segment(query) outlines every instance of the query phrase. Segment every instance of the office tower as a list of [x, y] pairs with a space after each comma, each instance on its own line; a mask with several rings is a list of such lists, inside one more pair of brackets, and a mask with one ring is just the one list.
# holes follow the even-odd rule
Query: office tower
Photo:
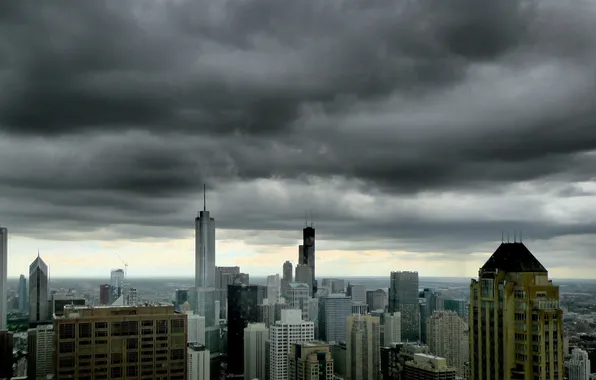
[[112, 303], [116, 301], [123, 295], [124, 291], [124, 283], [125, 277], [124, 270], [120, 269], [115, 269], [111, 271], [110, 278], [111, 299], [110, 302]]
[[6, 227], [0, 227], [0, 331], [7, 330], [7, 314], [8, 310], [7, 297], [8, 288], [7, 281], [8, 253], [8, 248], [7, 244], [8, 240], [8, 232]]
[[352, 314], [365, 315], [369, 314], [368, 313], [368, 305], [364, 303], [352, 303]]
[[195, 314], [187, 314], [187, 343], [196, 343], [201, 345], [205, 345], [205, 317]]
[[[220, 302], [220, 319], [227, 319], [227, 289], [228, 285], [239, 284], [244, 283], [240, 281], [239, 274], [240, 276], [240, 267], [236, 266], [230, 267], [223, 267], [217, 266], [215, 269], [216, 276], [215, 283], [216, 281], [215, 287], [218, 294], [217, 298]], [[248, 286], [248, 281], [244, 282]]]
[[420, 339], [424, 343], [428, 343], [428, 339], [427, 326], [428, 318], [437, 310], [443, 310], [443, 300], [437, 292], [433, 289], [425, 288], [420, 294]]
[[25, 276], [26, 275], [21, 274], [19, 280], [18, 290], [19, 304], [19, 312], [24, 314], [28, 313], [29, 309], [28, 295], [27, 288], [27, 280]]
[[381, 378], [384, 380], [401, 380], [401, 376], [403, 369], [403, 364], [400, 359], [401, 359], [400, 353], [404, 343], [392, 343], [380, 348], [380, 356], [381, 364], [380, 368]]
[[210, 351], [202, 344], [188, 342], [187, 351], [187, 366], [188, 380], [210, 380]]
[[[288, 380], [334, 380], [334, 363], [329, 345], [326, 342], [315, 341], [309, 342], [292, 343], [288, 360]], [[245, 380], [249, 380], [247, 377]]]
[[455, 369], [448, 367], [447, 364], [446, 359], [431, 355], [418, 353], [414, 355], [413, 360], [405, 363], [403, 380], [454, 380], [456, 375]]
[[379, 289], [372, 291], [366, 291], [366, 302], [370, 311], [379, 310], [384, 310], [386, 306], [387, 302], [387, 295], [383, 289]]
[[[49, 375], [54, 374], [54, 364], [53, 360], [55, 345], [55, 333], [54, 326], [50, 324], [38, 325], [37, 327], [28, 329], [28, 352], [27, 356], [28, 364], [28, 368], [27, 372], [28, 378], [37, 379], [44, 379]], [[73, 341], [72, 346], [76, 345]]]
[[420, 337], [420, 320], [419, 291], [419, 283], [418, 272], [399, 271], [390, 273], [389, 304], [389, 312], [401, 312], [402, 335], [402, 339], [406, 341], [419, 341]]
[[347, 373], [347, 380], [379, 380], [380, 376], [380, 321], [378, 317], [357, 315], [347, 317], [347, 353], [346, 362], [348, 366]]
[[342, 342], [330, 345], [332, 357], [334, 362], [334, 374], [337, 378], [344, 379], [348, 376], [346, 375], [347, 365], [347, 347], [346, 342]]
[[347, 341], [347, 317], [352, 314], [352, 299], [342, 294], [331, 294], [327, 296], [319, 298], [319, 338], [330, 343], [345, 342]]
[[445, 358], [449, 367], [455, 368], [456, 372], [459, 376], [463, 376], [464, 372], [464, 364], [468, 361], [467, 354], [468, 350], [466, 347], [468, 344], [467, 333], [468, 327], [466, 322], [454, 312], [450, 311], [435, 311], [429, 318], [427, 322], [428, 343], [430, 351], [435, 355]]
[[348, 283], [348, 285], [346, 295], [351, 297], [354, 303], [361, 304], [366, 304], [366, 290], [365, 285], [360, 283], [356, 284]]
[[326, 278], [322, 279], [322, 286], [330, 289], [332, 294], [333, 293], [341, 293], [345, 292], [345, 280], [341, 279], [333, 278]]
[[49, 309], [48, 276], [48, 267], [38, 254], [37, 258], [30, 264], [29, 273], [29, 321], [31, 326], [41, 322], [48, 321], [50, 316]]
[[181, 312], [184, 304], [186, 302], [189, 300], [189, 293], [188, 289], [177, 289], [175, 290], [174, 301], [174, 305], [176, 309], [176, 311]]
[[384, 346], [394, 343], [399, 343], [402, 341], [401, 336], [401, 312], [394, 312], [392, 313], [384, 313], [384, 330], [384, 338], [383, 342]]
[[244, 329], [250, 323], [256, 323], [259, 318], [259, 312], [258, 305], [262, 304], [266, 287], [255, 285], [246, 285], [228, 285], [228, 334], [227, 338], [228, 352], [228, 374], [242, 374], [244, 370]]
[[270, 304], [279, 302], [280, 298], [280, 280], [279, 273], [275, 275], [271, 275], [267, 277], [267, 298]]
[[566, 364], [569, 374], [568, 380], [589, 380], [590, 376], [590, 360], [588, 357], [588, 352], [582, 349], [578, 348], [574, 348], [571, 353], [571, 357]]
[[101, 286], [100, 284], [99, 302], [102, 306], [110, 304], [111, 294], [110, 284], [102, 284]]
[[204, 208], [199, 213], [195, 220], [195, 288], [212, 288], [216, 287], [215, 274], [215, 222], [214, 218], [210, 217], [210, 212], [206, 210], [206, 193], [204, 188]]
[[267, 328], [276, 323], [274, 322], [281, 320], [281, 311], [287, 309], [292, 309], [291, 305], [287, 303], [277, 303], [273, 304], [265, 303], [258, 306], [259, 310], [259, 318], [258, 322], [264, 323]]
[[138, 292], [136, 288], [131, 288], [128, 288], [127, 295], [127, 303], [125, 304], [132, 306], [136, 306], [139, 302], [138, 296]]
[[13, 376], [13, 333], [6, 331], [0, 331], [0, 379], [11, 379]]
[[299, 264], [301, 264], [309, 266], [311, 270], [312, 280], [308, 282], [311, 287], [311, 292], [310, 296], [312, 297], [316, 294], [317, 288], [316, 278], [315, 255], [315, 230], [312, 226], [308, 226], [303, 229], [303, 243], [299, 250]]
[[303, 264], [299, 264], [296, 266], [295, 281], [297, 283], [302, 283], [307, 285], [309, 289], [309, 296], [314, 298], [314, 294], [312, 290], [313, 286], [312, 279], [312, 269], [309, 265]]
[[285, 296], [285, 290], [288, 285], [293, 282], [294, 282], [293, 277], [293, 266], [291, 262], [290, 261], [286, 261], [283, 265], [283, 275], [281, 281], [281, 294], [284, 298]]
[[50, 316], [55, 316], [53, 315], [62, 316], [64, 313], [64, 308], [68, 305], [84, 306], [86, 304], [86, 300], [83, 298], [75, 297], [74, 295], [58, 294], [53, 294], [51, 297], [49, 309]]
[[460, 317], [468, 319], [467, 318], [467, 303], [465, 300], [459, 299], [447, 299], [443, 300], [444, 310], [456, 312]]
[[470, 361], [471, 379], [494, 380], [532, 379], [537, 378], [544, 380], [559, 380], [563, 378], [563, 312], [559, 305], [559, 287], [552, 284], [548, 277], [548, 272], [522, 242], [507, 243], [503, 242], [479, 271], [479, 279], [471, 281], [470, 292], [469, 325]]
[[300, 309], [302, 312], [302, 320], [308, 320], [309, 312], [308, 302], [310, 291], [308, 285], [303, 283], [290, 283], [286, 291], [286, 303], [290, 304], [292, 309]]
[[186, 380], [187, 332], [187, 315], [175, 312], [173, 305], [166, 306], [78, 307], [66, 307], [64, 316], [55, 318], [56, 336], [56, 379], [110, 378], [138, 377], [165, 378], [175, 380]]
[[305, 342], [312, 342], [314, 339], [314, 323], [301, 320], [301, 311], [289, 309], [290, 310], [282, 310], [282, 319], [270, 327], [270, 335], [269, 340], [270, 352], [269, 356], [270, 360], [269, 368], [270, 372], [270, 380], [288, 380], [288, 355], [290, 352], [292, 343]]
[[261, 379], [265, 379], [266, 375], [266, 342], [269, 336], [269, 329], [262, 323], [250, 323], [244, 330], [244, 361], [245, 365], [244, 372], [244, 380]]

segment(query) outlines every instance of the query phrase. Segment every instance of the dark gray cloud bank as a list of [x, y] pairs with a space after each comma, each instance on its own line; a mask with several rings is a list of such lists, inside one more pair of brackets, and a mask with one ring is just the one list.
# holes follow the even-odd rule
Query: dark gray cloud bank
[[[201, 201], [202, 183], [208, 183], [210, 203], [225, 237], [242, 237], [258, 243], [286, 243], [297, 238], [305, 209], [313, 209], [321, 238], [340, 242], [327, 248], [383, 248], [470, 253], [487, 242], [492, 246], [502, 230], [523, 229], [528, 240], [570, 239], [573, 235], [579, 260], [594, 250], [589, 242], [596, 232], [594, 184], [596, 140], [596, 7], [589, 1], [518, 1], [478, 2], [474, 0], [281, 1], [275, 0], [195, 1], [78, 1], [55, 2], [6, 1], [0, 7], [0, 216], [15, 234], [56, 239], [167, 237], [186, 235]], [[558, 253], [557, 244], [543, 244]]]

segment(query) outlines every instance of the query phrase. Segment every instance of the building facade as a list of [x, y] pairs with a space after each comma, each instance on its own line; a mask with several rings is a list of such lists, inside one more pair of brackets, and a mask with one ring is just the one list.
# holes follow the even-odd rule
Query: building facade
[[456, 376], [455, 369], [448, 367], [446, 359], [431, 355], [418, 353], [413, 355], [413, 360], [406, 362], [404, 367], [403, 380], [455, 380]]
[[29, 319], [30, 325], [46, 322], [50, 319], [49, 304], [49, 292], [48, 285], [49, 277], [49, 268], [39, 255], [31, 264], [29, 268]]
[[269, 346], [270, 351], [269, 358], [270, 359], [269, 368], [270, 380], [288, 380], [288, 356], [290, 352], [292, 343], [305, 342], [310, 342], [314, 341], [314, 322], [303, 321], [301, 317], [301, 311], [289, 309], [287, 310], [282, 310], [282, 319], [270, 327]]
[[305, 343], [292, 343], [288, 361], [288, 380], [334, 380], [334, 362], [329, 345], [324, 342], [313, 341]]
[[457, 313], [450, 311], [435, 311], [427, 321], [428, 345], [431, 352], [436, 355], [445, 358], [449, 367], [455, 368], [458, 375], [463, 377], [464, 373], [464, 365], [469, 359], [467, 355], [468, 351], [468, 325]]
[[342, 294], [331, 294], [327, 296], [319, 298], [319, 338], [330, 343], [347, 342], [347, 317], [352, 315], [352, 299]]
[[266, 375], [266, 342], [269, 337], [269, 329], [262, 323], [250, 323], [244, 330], [244, 361], [245, 365], [244, 370], [244, 380], [265, 379]]
[[210, 380], [210, 351], [203, 345], [195, 343], [188, 343], [187, 354], [187, 368], [188, 380]]
[[402, 336], [402, 340], [415, 342], [420, 340], [420, 317], [419, 294], [419, 281], [418, 272], [399, 271], [390, 273], [389, 304], [389, 312], [401, 312]]
[[8, 256], [8, 230], [4, 227], [0, 227], [0, 331], [3, 331], [7, 329], [7, 315], [8, 311], [7, 296], [8, 289], [7, 280]]
[[401, 336], [401, 312], [394, 312], [392, 313], [385, 313], [384, 318], [384, 334], [383, 345], [388, 346], [393, 343], [399, 343], [402, 341]]
[[380, 317], [355, 315], [347, 317], [347, 339], [346, 362], [348, 367], [346, 373], [346, 380], [380, 380]]
[[588, 356], [588, 352], [582, 349], [578, 348], [574, 348], [571, 353], [571, 356], [566, 364], [569, 372], [568, 380], [589, 380], [590, 374], [590, 360]]

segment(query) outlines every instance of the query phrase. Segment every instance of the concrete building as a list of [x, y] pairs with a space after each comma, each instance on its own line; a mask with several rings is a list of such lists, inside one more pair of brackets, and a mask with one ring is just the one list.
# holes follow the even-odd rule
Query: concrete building
[[54, 326], [50, 324], [44, 324], [28, 330], [28, 343], [27, 347], [28, 351], [27, 357], [28, 361], [28, 367], [27, 374], [29, 379], [36, 379], [45, 380], [48, 375], [54, 374], [55, 365], [53, 360], [55, 347], [55, 333]]
[[366, 288], [364, 284], [360, 283], [352, 284], [354, 283], [348, 283], [348, 285], [346, 295], [352, 298], [353, 303], [358, 304], [366, 304]]
[[352, 303], [352, 314], [363, 315], [367, 315], [368, 313], [368, 305], [365, 303]]
[[332, 294], [337, 293], [344, 293], [346, 289], [345, 288], [345, 281], [344, 279], [332, 278], [325, 278], [323, 279], [322, 280], [322, 286], [325, 287], [329, 288]]
[[294, 282], [293, 275], [293, 266], [291, 262], [287, 261], [283, 263], [283, 268], [282, 273], [283, 273], [280, 286], [281, 290], [281, 296], [285, 297], [285, 291], [287, 287], [290, 283]]
[[401, 336], [401, 312], [394, 312], [392, 313], [384, 313], [384, 340], [383, 342], [384, 346], [388, 346], [393, 343], [399, 343], [402, 341]]
[[562, 380], [564, 370], [563, 343], [563, 312], [559, 305], [559, 287], [552, 284], [548, 277], [548, 272], [522, 242], [501, 244], [479, 271], [479, 280], [472, 280], [470, 288], [469, 333], [470, 374], [472, 379], [502, 380], [525, 379]]
[[[302, 283], [308, 286], [309, 294], [308, 292], [308, 297], [315, 297], [312, 293], [312, 289], [313, 285], [312, 281], [312, 269], [309, 265], [303, 264], [298, 264], [295, 269], [295, 283]], [[287, 299], [287, 294], [286, 297]]]
[[288, 380], [334, 380], [334, 362], [329, 345], [324, 342], [313, 341], [305, 343], [292, 343], [288, 361]]
[[37, 258], [32, 262], [29, 268], [29, 318], [30, 326], [34, 327], [36, 324], [50, 321], [49, 302], [49, 269], [45, 262], [41, 258], [38, 254]]
[[272, 304], [278, 303], [280, 300], [280, 288], [281, 284], [279, 274], [267, 276], [267, 298], [269, 303]]
[[7, 279], [8, 257], [8, 230], [4, 227], [0, 227], [0, 331], [7, 330], [7, 316], [8, 310], [7, 295], [8, 290]]
[[455, 380], [456, 373], [454, 368], [447, 367], [447, 359], [431, 355], [418, 353], [414, 355], [413, 360], [405, 363], [403, 380]]
[[[291, 309], [300, 309], [302, 312], [302, 320], [308, 320], [309, 312], [309, 306], [308, 302], [310, 298], [310, 290], [308, 285], [304, 283], [299, 283], [296, 282], [289, 284], [286, 290], [286, 301], [290, 306]], [[310, 267], [306, 267], [307, 269]]]
[[55, 318], [56, 336], [56, 380], [94, 378], [114, 379], [126, 377], [146, 377], [176, 380], [186, 380], [187, 338], [187, 316], [176, 312], [173, 305], [161, 306], [83, 307], [66, 307], [64, 316]]
[[245, 365], [244, 370], [244, 380], [265, 379], [266, 375], [266, 342], [269, 337], [269, 329], [262, 323], [250, 323], [244, 330], [244, 361]]
[[187, 343], [195, 343], [199, 345], [205, 345], [205, 317], [198, 315], [189, 313], [187, 316]]
[[210, 380], [210, 351], [203, 345], [195, 343], [188, 343], [187, 352], [187, 368], [188, 380]]
[[582, 349], [578, 348], [574, 348], [571, 353], [571, 357], [569, 359], [566, 363], [569, 373], [568, 380], [589, 380], [590, 374], [590, 360], [588, 357], [588, 352]]
[[347, 317], [347, 339], [346, 362], [348, 366], [346, 373], [346, 380], [380, 380], [380, 319], [377, 317], [356, 315]]
[[347, 341], [347, 317], [352, 315], [352, 299], [342, 294], [331, 294], [328, 296], [319, 298], [319, 338], [332, 344]]
[[271, 304], [266, 300], [264, 300], [264, 304], [258, 305], [259, 311], [259, 317], [258, 322], [263, 323], [268, 328], [272, 325], [277, 321], [281, 320], [281, 311], [287, 309], [291, 309], [291, 305], [287, 303], [277, 303]]
[[399, 271], [390, 273], [389, 304], [389, 312], [401, 312], [402, 340], [407, 341], [415, 342], [420, 340], [420, 317], [419, 294], [419, 281], [418, 272]]
[[448, 366], [456, 369], [456, 373], [460, 376], [464, 376], [464, 366], [468, 359], [468, 334], [467, 336], [468, 327], [467, 323], [453, 311], [435, 311], [430, 317], [427, 322], [428, 345], [431, 353], [438, 356], [445, 358]]
[[366, 302], [370, 311], [377, 310], [385, 310], [387, 305], [387, 296], [386, 292], [382, 289], [375, 290], [366, 292]]
[[301, 311], [289, 309], [290, 310], [282, 310], [282, 319], [270, 327], [270, 335], [269, 340], [270, 352], [269, 356], [270, 360], [269, 366], [270, 380], [288, 380], [288, 355], [290, 352], [292, 343], [305, 342], [312, 342], [314, 339], [314, 322], [303, 321], [301, 317]]

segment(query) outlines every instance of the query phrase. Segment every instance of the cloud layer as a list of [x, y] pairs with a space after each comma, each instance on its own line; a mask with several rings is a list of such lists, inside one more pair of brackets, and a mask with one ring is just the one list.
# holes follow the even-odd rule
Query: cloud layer
[[[362, 1], [358, 0], [281, 2], [272, 0], [210, 1], [72, 1], [65, 3], [18, 1], [0, 5], [0, 216], [17, 235], [58, 239], [173, 237], [188, 235], [196, 209], [200, 208], [202, 184], [210, 186], [209, 203], [225, 236], [265, 244], [283, 244], [297, 239], [305, 209], [312, 209], [320, 235], [342, 249], [380, 248], [413, 251], [471, 253], [487, 241], [500, 239], [500, 230], [524, 229], [528, 238], [545, 240], [572, 235], [591, 236], [596, 230], [593, 214], [596, 137], [596, 38], [593, 32], [596, 10], [592, 2], [528, 1], [503, 0], [480, 5], [475, 0]], [[578, 242], [578, 256], [591, 251]]]

